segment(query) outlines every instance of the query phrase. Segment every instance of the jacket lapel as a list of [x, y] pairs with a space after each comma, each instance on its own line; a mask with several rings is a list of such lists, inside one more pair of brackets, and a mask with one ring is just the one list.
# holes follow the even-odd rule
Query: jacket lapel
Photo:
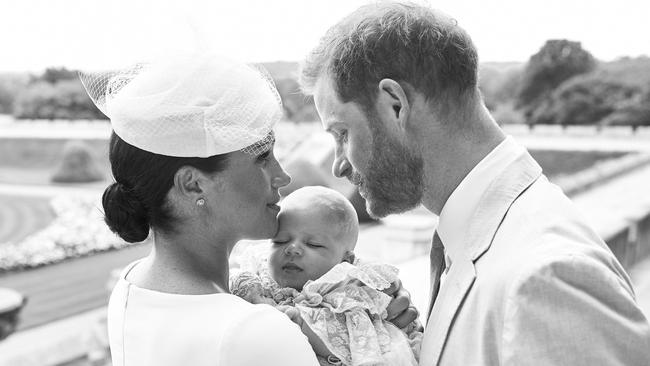
[[441, 287], [427, 323], [425, 330], [420, 356], [420, 365], [433, 365], [437, 364], [440, 356], [453, 319], [467, 293], [474, 282], [476, 277], [474, 266], [470, 261], [463, 260], [458, 263], [453, 263], [442, 286]]
[[528, 153], [524, 152], [514, 161], [506, 167], [499, 177], [492, 182], [481, 198], [478, 207], [469, 223], [468, 232], [465, 241], [465, 257], [456, 259], [452, 264], [441, 287], [427, 323], [423, 340], [420, 365], [432, 366], [438, 364], [454, 318], [476, 278], [476, 272], [474, 264], [478, 258], [488, 250], [497, 231], [508, 210], [513, 203], [541, 174], [541, 168]]

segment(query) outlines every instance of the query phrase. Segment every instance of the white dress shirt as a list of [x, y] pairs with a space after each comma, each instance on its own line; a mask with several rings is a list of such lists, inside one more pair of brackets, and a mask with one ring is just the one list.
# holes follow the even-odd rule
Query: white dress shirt
[[[445, 248], [447, 269], [458, 255], [462, 255], [463, 249], [462, 244], [465, 238], [467, 225], [471, 217], [479, 204], [482, 195], [507, 166], [514, 161], [521, 152], [525, 151], [524, 147], [518, 144], [512, 137], [508, 136], [476, 165], [466, 176], [451, 194], [441, 210], [437, 231]], [[444, 281], [445, 276], [444, 272], [440, 281]]]

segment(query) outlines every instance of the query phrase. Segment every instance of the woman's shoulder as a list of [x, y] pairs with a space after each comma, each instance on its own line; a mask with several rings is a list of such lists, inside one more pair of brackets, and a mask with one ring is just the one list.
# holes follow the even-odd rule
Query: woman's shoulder
[[246, 316], [231, 324], [224, 338], [221, 349], [223, 350], [221, 359], [223, 364], [256, 365], [263, 359], [265, 365], [319, 365], [307, 339], [296, 324], [292, 322], [287, 316], [270, 306], [263, 305], [253, 305]]

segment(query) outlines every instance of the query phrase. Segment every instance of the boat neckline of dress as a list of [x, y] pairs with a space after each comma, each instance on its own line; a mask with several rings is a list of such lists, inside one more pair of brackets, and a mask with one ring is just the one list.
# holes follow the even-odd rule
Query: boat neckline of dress
[[130, 272], [142, 259], [135, 261], [128, 265], [119, 276], [118, 282], [124, 282], [128, 286], [136, 289], [141, 291], [148, 292], [161, 295], [172, 296], [197, 297], [207, 297], [221, 295], [225, 295], [236, 296], [230, 293], [219, 292], [203, 294], [187, 294], [167, 292], [145, 288], [137, 285], [127, 280], [126, 277]]

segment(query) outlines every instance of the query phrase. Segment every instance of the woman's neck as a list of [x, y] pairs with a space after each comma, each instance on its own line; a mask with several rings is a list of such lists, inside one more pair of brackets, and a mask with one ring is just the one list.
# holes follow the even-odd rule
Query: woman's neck
[[229, 248], [233, 247], [227, 243], [210, 243], [204, 238], [182, 235], [169, 236], [154, 232], [154, 243], [150, 255], [137, 267], [141, 267], [134, 276], [133, 281], [137, 281], [136, 285], [158, 291], [192, 295], [193, 294], [207, 294], [223, 292], [229, 292]]

